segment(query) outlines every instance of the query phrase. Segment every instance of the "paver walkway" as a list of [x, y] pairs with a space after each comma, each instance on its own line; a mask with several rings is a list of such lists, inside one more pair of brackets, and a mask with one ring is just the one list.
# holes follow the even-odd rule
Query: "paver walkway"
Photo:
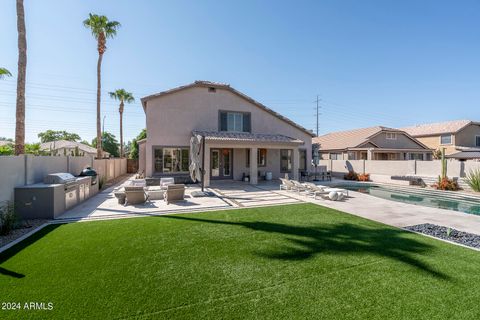
[[211, 189], [213, 190], [226, 201], [237, 207], [248, 207], [263, 206], [285, 204], [300, 203], [304, 201], [304, 199], [300, 199], [293, 197], [288, 193], [281, 193], [271, 192], [274, 188], [278, 189], [278, 183], [265, 183], [259, 184], [264, 187], [254, 186], [248, 183], [231, 181], [226, 182], [215, 182], [211, 184]]

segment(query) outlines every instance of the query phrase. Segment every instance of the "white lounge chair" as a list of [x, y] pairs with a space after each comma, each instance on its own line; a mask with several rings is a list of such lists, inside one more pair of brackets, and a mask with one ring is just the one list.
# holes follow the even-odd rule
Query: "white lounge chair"
[[325, 188], [318, 186], [313, 183], [312, 183], [307, 182], [303, 184], [307, 187], [307, 189], [306, 195], [314, 196], [313, 197], [315, 200], [318, 195], [322, 196], [323, 195], [327, 195], [330, 193], [326, 191], [325, 192]]
[[160, 181], [160, 186], [162, 189], [166, 189], [168, 185], [172, 185], [175, 184], [174, 178], [172, 177], [167, 177], [165, 178], [161, 178]]
[[308, 189], [305, 185], [295, 180], [287, 180], [290, 181], [293, 185], [292, 191], [293, 190], [298, 192], [298, 193], [302, 192], [306, 192]]
[[280, 185], [280, 190], [285, 190], [289, 191], [293, 189], [295, 187], [294, 185], [291, 181], [287, 179], [279, 178], [282, 183]]

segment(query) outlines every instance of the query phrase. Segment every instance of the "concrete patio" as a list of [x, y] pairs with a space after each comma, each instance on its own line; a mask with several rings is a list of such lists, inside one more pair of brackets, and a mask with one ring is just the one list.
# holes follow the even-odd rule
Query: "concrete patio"
[[[322, 199], [316, 199], [291, 191], [279, 190], [279, 181], [262, 181], [257, 185], [236, 181], [221, 181], [213, 183], [207, 190], [214, 192], [215, 196], [195, 198], [191, 196], [191, 192], [200, 190], [199, 185], [187, 185], [185, 200], [176, 202], [168, 205], [162, 200], [153, 200], [141, 205], [134, 205], [124, 206], [119, 204], [113, 193], [123, 185], [114, 186], [107, 189], [61, 216], [58, 220], [76, 220], [109, 219], [175, 213], [198, 212], [203, 211], [267, 206], [308, 202], [339, 210], [344, 212], [398, 227], [402, 227], [426, 223], [431, 223], [454, 228], [462, 231], [480, 234], [480, 216], [454, 211], [396, 202], [379, 198], [366, 194], [350, 191], [350, 197], [340, 201], [333, 201]], [[327, 182], [320, 182], [320, 184], [327, 184]]]

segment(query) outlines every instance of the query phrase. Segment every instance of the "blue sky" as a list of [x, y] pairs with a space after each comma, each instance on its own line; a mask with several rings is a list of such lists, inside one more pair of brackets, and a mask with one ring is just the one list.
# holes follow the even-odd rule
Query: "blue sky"
[[[346, 0], [317, 1], [86, 1], [25, 0], [28, 49], [26, 138], [28, 142], [38, 141], [37, 134], [47, 129], [64, 130], [78, 133], [84, 139], [90, 140], [95, 136], [96, 42], [82, 24], [89, 12], [103, 14], [122, 23], [117, 38], [108, 41], [103, 66], [103, 97], [102, 112], [106, 117], [105, 129], [118, 136], [119, 128], [118, 106], [105, 93], [121, 87], [134, 93], [137, 102], [126, 107], [124, 124], [125, 139], [130, 140], [144, 127], [145, 119], [139, 100], [143, 96], [201, 79], [229, 83], [237, 89], [310, 129], [315, 129], [315, 100], [317, 93], [321, 99], [320, 133], [376, 125], [399, 127], [412, 124], [465, 118], [479, 120], [480, 82], [480, 1], [455, 1], [367, 1]], [[0, 5], [0, 66], [6, 67], [16, 75], [17, 43], [15, 1], [1, 0]], [[14, 137], [15, 93], [15, 77], [0, 82], [0, 136]]]

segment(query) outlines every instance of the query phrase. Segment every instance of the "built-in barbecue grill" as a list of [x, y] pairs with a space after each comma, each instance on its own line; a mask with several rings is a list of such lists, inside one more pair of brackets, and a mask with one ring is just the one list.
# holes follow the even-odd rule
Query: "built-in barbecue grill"
[[77, 178], [71, 174], [69, 173], [52, 173], [44, 177], [44, 183], [47, 184], [61, 184], [65, 185], [65, 190], [70, 189], [76, 187], [77, 183]]
[[67, 210], [87, 199], [98, 192], [98, 185], [91, 184], [93, 176], [84, 176], [76, 177], [69, 173], [52, 173], [45, 176], [42, 183], [38, 183], [16, 187], [15, 190], [15, 201], [17, 213], [24, 219], [54, 219], [60, 216]]

